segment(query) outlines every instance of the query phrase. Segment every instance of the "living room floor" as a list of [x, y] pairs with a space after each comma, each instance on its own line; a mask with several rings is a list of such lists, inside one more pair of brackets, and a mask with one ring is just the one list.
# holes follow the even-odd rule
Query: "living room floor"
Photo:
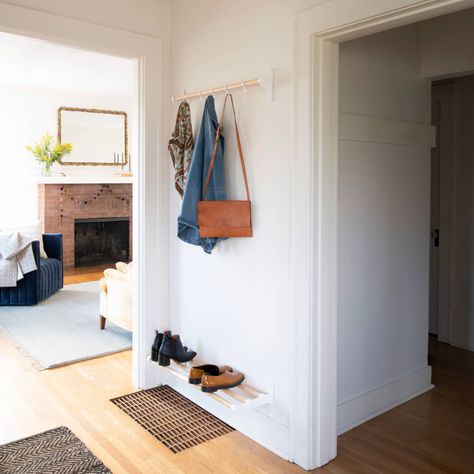
[[[171, 452], [108, 400], [134, 391], [131, 382], [131, 350], [50, 370], [39, 371], [0, 333], [0, 352], [2, 356], [0, 367], [0, 444], [18, 439], [62, 425], [69, 427], [114, 473], [288, 473], [305, 471], [283, 460], [237, 431], [177, 454]], [[430, 347], [434, 389], [340, 436], [338, 440], [338, 458], [318, 471], [336, 474], [424, 472], [437, 473], [470, 473], [474, 464], [474, 432], [472, 422], [474, 418], [474, 353], [442, 344], [431, 338]], [[103, 268], [94, 268], [67, 271], [68, 284], [96, 280], [102, 276]]]
[[115, 268], [114, 264], [108, 263], [110, 264], [105, 264], [87, 267], [83, 267], [69, 268], [64, 269], [64, 283], [65, 285], [81, 283], [92, 281], [100, 280], [102, 278], [104, 270], [108, 268]]

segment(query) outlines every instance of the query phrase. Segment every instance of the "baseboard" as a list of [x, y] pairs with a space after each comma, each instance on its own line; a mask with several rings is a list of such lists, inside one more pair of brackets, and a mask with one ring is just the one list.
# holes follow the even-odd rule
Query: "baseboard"
[[246, 436], [285, 460], [289, 460], [288, 451], [288, 426], [263, 413], [265, 406], [260, 409], [240, 411], [235, 412], [223, 407], [218, 403], [199, 391], [195, 390], [195, 387], [181, 381], [174, 377], [170, 378], [168, 377], [165, 383], [195, 403], [216, 416]]
[[390, 382], [373, 390], [348, 400], [338, 405], [338, 435], [343, 433], [387, 411], [431, 389], [435, 387], [431, 383], [431, 366], [426, 366], [425, 368]]
[[[474, 352], [474, 346], [469, 344], [467, 345], [461, 343], [453, 342], [446, 342], [453, 347], [469, 351]], [[443, 342], [445, 341], [440, 341]]]

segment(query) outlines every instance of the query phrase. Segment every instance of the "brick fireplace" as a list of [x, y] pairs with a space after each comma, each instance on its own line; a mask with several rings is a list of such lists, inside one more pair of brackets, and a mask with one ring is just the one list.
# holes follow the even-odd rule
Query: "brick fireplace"
[[129, 233], [128, 257], [131, 261], [132, 253], [132, 183], [108, 184], [87, 184], [83, 183], [73, 184], [38, 184], [38, 215], [43, 224], [44, 233], [63, 233], [64, 264], [65, 268], [75, 267], [75, 236], [76, 222], [96, 221], [103, 222], [116, 220], [121, 221], [128, 219]]

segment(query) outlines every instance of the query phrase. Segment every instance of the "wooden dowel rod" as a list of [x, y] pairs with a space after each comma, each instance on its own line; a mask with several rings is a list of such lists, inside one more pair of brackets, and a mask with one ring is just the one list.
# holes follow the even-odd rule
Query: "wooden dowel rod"
[[242, 384], [238, 386], [238, 388], [247, 393], [253, 396], [253, 397], [257, 397], [257, 398], [263, 394], [263, 393], [250, 387], [247, 385]]
[[244, 402], [248, 400], [248, 398], [244, 397], [237, 393], [236, 393], [230, 389], [222, 389], [224, 390], [220, 390], [228, 396], [237, 400], [243, 403]]
[[228, 84], [229, 85], [214, 88], [177, 96], [172, 97], [172, 101], [177, 101], [202, 97], [213, 94], [222, 93], [231, 90], [240, 89], [245, 88], [251, 86], [259, 85], [260, 83], [258, 79], [249, 80]]

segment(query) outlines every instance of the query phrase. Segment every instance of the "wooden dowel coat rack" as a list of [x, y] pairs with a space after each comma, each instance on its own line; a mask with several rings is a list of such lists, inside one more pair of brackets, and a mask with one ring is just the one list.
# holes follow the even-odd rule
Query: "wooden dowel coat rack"
[[274, 72], [273, 69], [261, 78], [246, 80], [208, 89], [195, 92], [187, 93], [186, 92], [182, 95], [173, 96], [171, 99], [173, 102], [198, 98], [202, 99], [209, 95], [213, 95], [221, 93], [226, 93], [233, 90], [241, 90], [245, 91], [248, 87], [259, 86], [263, 88], [266, 92], [268, 97], [273, 101], [273, 92]]

